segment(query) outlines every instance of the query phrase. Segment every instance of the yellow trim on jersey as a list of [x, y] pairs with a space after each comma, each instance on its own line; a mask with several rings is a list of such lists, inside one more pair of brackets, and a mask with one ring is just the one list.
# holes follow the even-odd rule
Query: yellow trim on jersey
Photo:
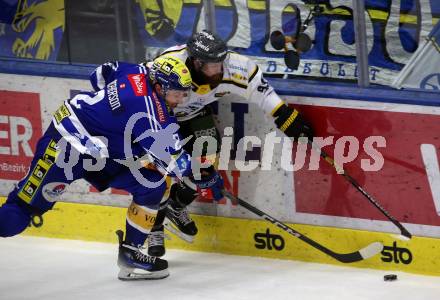
[[294, 110], [290, 117], [286, 120], [286, 121], [280, 128], [283, 132], [293, 123], [297, 116], [298, 115], [298, 111], [296, 110]]
[[248, 82], [252, 81], [253, 79], [256, 75], [259, 69], [257, 65], [256, 65], [253, 71], [252, 72], [250, 77], [249, 78]]
[[246, 89], [247, 89], [248, 85], [237, 81], [232, 78], [226, 78], [224, 79], [223, 79], [221, 83], [232, 84], [241, 88]]
[[58, 125], [59, 124], [60, 124], [63, 119], [70, 116], [71, 114], [69, 110], [66, 106], [65, 103], [58, 108], [54, 114], [54, 117]]
[[45, 151], [43, 155], [43, 159], [39, 159], [33, 169], [30, 173], [29, 178], [24, 182], [23, 186], [18, 193], [18, 197], [27, 203], [31, 203], [32, 200], [49, 170], [55, 162], [58, 153], [55, 148], [57, 143], [53, 140], [51, 140]]
[[18, 194], [18, 197], [27, 203], [31, 203], [32, 200], [49, 170], [53, 163], [51, 163], [41, 159], [39, 159], [36, 164], [29, 177], [23, 185]]
[[195, 91], [197, 94], [202, 95], [208, 94], [212, 90], [209, 84], [206, 84], [198, 85], [194, 82], [193, 81], [192, 85], [196, 88]]
[[44, 160], [52, 164], [56, 162], [55, 161], [59, 153], [56, 148], [57, 143], [53, 140], [51, 140], [47, 148], [46, 149], [44, 154], [43, 157]]
[[271, 112], [271, 116], [274, 116], [275, 112], [282, 106], [285, 104], [284, 101], [281, 101]]

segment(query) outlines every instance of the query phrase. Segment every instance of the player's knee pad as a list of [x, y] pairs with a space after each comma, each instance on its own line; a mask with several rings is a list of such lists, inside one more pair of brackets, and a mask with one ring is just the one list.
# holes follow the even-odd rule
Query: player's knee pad
[[14, 202], [7, 202], [2, 206], [0, 208], [0, 237], [10, 237], [18, 234], [25, 230], [30, 223], [31, 219], [31, 215], [30, 211], [23, 206], [18, 204]]

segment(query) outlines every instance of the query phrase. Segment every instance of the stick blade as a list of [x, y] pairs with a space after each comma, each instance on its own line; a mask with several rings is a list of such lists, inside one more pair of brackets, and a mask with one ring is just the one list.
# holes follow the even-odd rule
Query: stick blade
[[330, 252], [325, 252], [337, 260], [343, 263], [352, 263], [361, 261], [372, 257], [379, 253], [383, 250], [383, 244], [379, 242], [375, 242], [357, 251], [350, 253], [341, 254], [333, 252], [329, 253]]
[[360, 250], [359, 251], [359, 252], [363, 259], [367, 259], [374, 256], [379, 253], [382, 252], [383, 248], [384, 247], [382, 243], [378, 242], [375, 242]]
[[404, 230], [401, 230], [401, 235], [403, 236], [404, 240], [410, 240], [412, 238], [412, 234], [407, 230], [404, 227]]

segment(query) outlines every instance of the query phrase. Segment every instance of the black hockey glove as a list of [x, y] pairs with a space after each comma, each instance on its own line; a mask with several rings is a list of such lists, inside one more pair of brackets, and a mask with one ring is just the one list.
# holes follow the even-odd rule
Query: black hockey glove
[[286, 105], [282, 105], [274, 114], [275, 122], [278, 128], [282, 131], [289, 137], [297, 139], [302, 136], [312, 139], [314, 135], [313, 130], [311, 126], [302, 116], [297, 110], [290, 107]]

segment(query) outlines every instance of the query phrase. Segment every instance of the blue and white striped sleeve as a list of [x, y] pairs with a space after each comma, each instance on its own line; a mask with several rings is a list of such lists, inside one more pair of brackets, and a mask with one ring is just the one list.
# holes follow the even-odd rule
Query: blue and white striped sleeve
[[116, 61], [117, 62], [108, 62], [101, 65], [96, 68], [89, 76], [91, 84], [95, 92], [103, 89], [104, 87], [116, 77], [116, 73], [120, 67], [120, 63]]

